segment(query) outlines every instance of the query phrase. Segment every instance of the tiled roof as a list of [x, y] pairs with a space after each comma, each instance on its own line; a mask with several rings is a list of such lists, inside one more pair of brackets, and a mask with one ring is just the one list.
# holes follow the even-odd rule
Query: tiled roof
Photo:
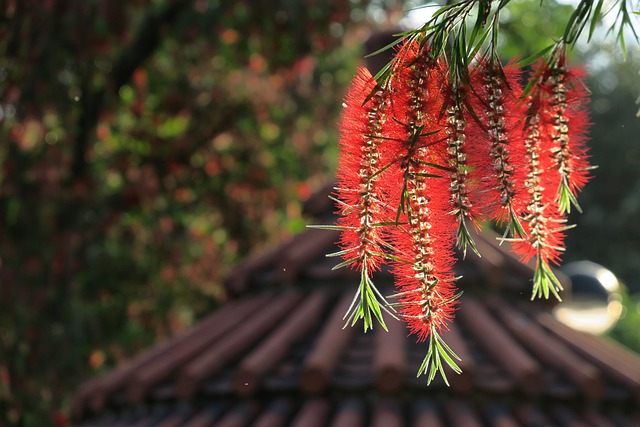
[[[365, 335], [359, 327], [343, 329], [343, 316], [353, 296], [358, 277], [348, 270], [331, 271], [332, 263], [324, 257], [337, 238], [333, 232], [310, 229], [276, 248], [246, 261], [231, 274], [227, 285], [236, 299], [183, 333], [138, 356], [104, 376], [87, 381], [80, 387], [73, 401], [73, 412], [79, 426], [364, 426], [617, 426], [640, 425], [640, 357], [610, 341], [571, 329], [551, 316], [548, 302], [529, 302], [531, 271], [496, 244], [494, 235], [477, 236], [484, 257], [469, 256], [458, 264], [461, 289], [465, 291], [456, 318], [444, 338], [461, 358], [462, 375], [449, 372], [450, 388], [437, 378], [428, 388], [424, 378], [415, 375], [425, 353], [425, 343], [416, 343], [401, 323], [388, 318], [389, 333], [379, 328]], [[375, 283], [390, 283], [390, 275], [381, 271]]]

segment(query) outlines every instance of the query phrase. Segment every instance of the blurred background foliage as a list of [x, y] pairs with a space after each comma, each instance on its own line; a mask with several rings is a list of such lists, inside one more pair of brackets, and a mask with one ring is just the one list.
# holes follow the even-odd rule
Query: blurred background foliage
[[[144, 347], [182, 329], [226, 299], [221, 281], [231, 265], [248, 254], [304, 228], [300, 201], [331, 179], [337, 161], [336, 130], [342, 95], [357, 65], [362, 63], [362, 44], [372, 29], [411, 24], [411, 17], [419, 20], [426, 9], [403, 13], [417, 4], [395, 0], [266, 0], [131, 0], [7, 0], [0, 2], [0, 376], [0, 425], [65, 425], [70, 394], [83, 378], [102, 372]], [[610, 268], [635, 291], [640, 290], [640, 144], [640, 120], [635, 118], [635, 98], [640, 91], [636, 50], [623, 62], [616, 48], [598, 40], [575, 51], [587, 65], [593, 97], [592, 161], [600, 166], [581, 198], [585, 214], [572, 218], [579, 226], [570, 233], [566, 260], [589, 258]], [[502, 22], [505, 55], [525, 57], [548, 44], [562, 29], [572, 5], [513, 0]], [[637, 328], [637, 297], [627, 296], [627, 318], [613, 335], [640, 349]]]

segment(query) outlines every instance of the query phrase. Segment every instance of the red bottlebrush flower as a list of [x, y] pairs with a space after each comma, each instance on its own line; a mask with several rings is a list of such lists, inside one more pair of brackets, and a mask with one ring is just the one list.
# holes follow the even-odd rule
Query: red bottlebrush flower
[[392, 229], [392, 238], [395, 260], [393, 271], [397, 293], [393, 296], [398, 299], [401, 317], [406, 321], [410, 333], [417, 335], [418, 341], [429, 340], [428, 351], [418, 372], [426, 374], [428, 384], [439, 371], [444, 381], [448, 384], [443, 368], [442, 358], [458, 374], [460, 369], [454, 361], [458, 357], [441, 338], [440, 333], [453, 318], [459, 295], [455, 291], [453, 268], [454, 261], [455, 219], [450, 213], [450, 194], [443, 177], [436, 177], [442, 170], [433, 163], [434, 159], [442, 157], [445, 146], [441, 144], [422, 145], [413, 151], [412, 156], [404, 161], [405, 181], [400, 198], [405, 211], [400, 217], [398, 226]]
[[557, 174], [554, 169], [554, 159], [551, 153], [554, 146], [554, 140], [548, 130], [548, 125], [541, 119], [546, 113], [546, 105], [539, 91], [535, 89], [529, 99], [529, 114], [525, 128], [525, 143], [527, 163], [527, 177], [525, 183], [529, 196], [529, 200], [525, 212], [524, 220], [526, 236], [514, 242], [514, 251], [520, 255], [523, 262], [528, 262], [531, 258], [536, 257], [536, 266], [532, 299], [537, 296], [548, 298], [550, 292], [560, 300], [558, 292], [562, 287], [550, 268], [550, 262], [559, 264], [561, 254], [564, 249], [564, 232], [567, 228], [566, 219], [559, 211], [556, 197], [557, 179]]
[[472, 202], [472, 194], [477, 192], [474, 187], [476, 183], [468, 177], [469, 167], [468, 156], [469, 144], [468, 140], [470, 135], [472, 140], [471, 145], [475, 143], [473, 139], [477, 133], [473, 121], [468, 119], [470, 111], [466, 107], [468, 91], [459, 87], [450, 86], [447, 95], [448, 101], [445, 113], [446, 114], [444, 128], [447, 147], [447, 164], [450, 169], [448, 172], [450, 180], [449, 188], [450, 194], [450, 214], [454, 216], [457, 224], [457, 236], [456, 241], [457, 245], [463, 252], [463, 257], [466, 256], [467, 247], [470, 246], [475, 253], [479, 255], [467, 226], [467, 222], [471, 223], [474, 229], [478, 229], [481, 215], [476, 203]]
[[444, 131], [443, 105], [444, 99], [442, 88], [446, 87], [446, 70], [442, 61], [432, 57], [429, 46], [411, 37], [401, 47], [393, 63], [390, 80], [384, 84], [389, 96], [391, 118], [385, 128], [385, 143], [393, 162], [389, 164], [399, 174], [400, 180], [385, 180], [391, 200], [397, 201], [396, 226], [391, 228], [391, 243], [394, 250], [394, 273], [401, 318], [406, 320], [410, 332], [417, 335], [419, 341], [429, 340], [427, 354], [418, 372], [427, 374], [428, 384], [439, 371], [448, 385], [443, 368], [443, 359], [456, 373], [461, 371], [453, 359], [459, 359], [440, 337], [440, 331], [447, 328], [447, 322], [452, 319], [458, 297], [455, 293], [452, 268], [454, 260], [453, 250], [455, 218], [450, 213], [451, 207], [447, 171], [447, 146]]
[[353, 81], [352, 86], [345, 97], [344, 110], [340, 127], [340, 156], [339, 161], [337, 195], [341, 216], [338, 220], [338, 225], [343, 227], [340, 242], [344, 260], [351, 263], [354, 268], [360, 269], [364, 268], [371, 272], [376, 271], [383, 260], [383, 237], [377, 223], [387, 220], [384, 207], [387, 197], [380, 183], [383, 174], [382, 169], [384, 165], [380, 136], [385, 120], [386, 101], [382, 93], [377, 93], [365, 103], [367, 97], [375, 87], [375, 81], [366, 68], [360, 68]]
[[394, 147], [399, 169], [402, 175], [401, 189], [396, 182], [387, 182], [395, 187], [388, 190], [399, 201], [398, 226], [392, 229], [392, 240], [396, 261], [393, 269], [401, 315], [407, 322], [409, 330], [421, 341], [444, 328], [453, 315], [456, 299], [452, 267], [454, 262], [453, 245], [456, 219], [450, 213], [450, 196], [447, 178], [447, 146], [443, 130], [442, 108], [444, 101], [442, 90], [446, 81], [446, 72], [441, 61], [430, 57], [428, 47], [413, 39], [402, 47], [398, 56], [397, 71], [390, 84], [393, 89], [391, 104], [394, 125], [390, 126], [392, 139], [401, 143]]
[[[391, 119], [385, 129], [387, 139], [394, 142], [389, 151], [399, 167], [403, 184], [400, 189], [394, 182], [386, 181], [390, 194], [396, 193], [400, 200], [400, 210], [406, 210], [406, 192], [407, 182], [415, 175], [409, 169], [416, 170], [426, 166], [434, 167], [437, 172], [431, 175], [444, 177], [449, 169], [446, 164], [447, 160], [446, 143], [444, 128], [445, 120], [442, 114], [444, 103], [443, 89], [447, 81], [446, 69], [441, 59], [431, 58], [428, 46], [410, 38], [400, 49], [393, 66], [395, 71], [389, 85]], [[418, 152], [429, 150], [428, 156], [422, 155]]]
[[587, 90], [578, 82], [579, 72], [567, 71], [564, 45], [558, 45], [549, 63], [539, 62], [534, 68], [534, 85], [529, 101], [529, 111], [525, 129], [528, 170], [526, 185], [530, 196], [525, 218], [527, 237], [514, 245], [525, 261], [535, 256], [536, 260], [533, 295], [548, 298], [550, 291], [559, 299], [558, 291], [563, 288], [549, 266], [550, 262], [558, 264], [564, 247], [564, 232], [571, 227], [566, 225], [566, 216], [572, 204], [579, 209], [576, 198], [577, 192], [587, 183], [589, 169], [587, 151], [585, 144], [588, 124], [586, 108]]
[[539, 77], [538, 88], [544, 98], [545, 107], [541, 119], [548, 124], [548, 130], [553, 140], [553, 146], [551, 150], [554, 160], [554, 168], [561, 174], [557, 187], [557, 196], [560, 212], [569, 212], [572, 204], [580, 211], [577, 201], [577, 194], [590, 178], [589, 172], [591, 168], [589, 164], [586, 144], [589, 125], [588, 110], [589, 94], [581, 79], [584, 75], [583, 69], [568, 69], [566, 63], [566, 53], [562, 45], [550, 65], [546, 63], [539, 63], [536, 72]]
[[454, 241], [454, 218], [447, 212], [449, 197], [446, 186], [439, 185], [429, 178], [416, 177], [407, 183], [408, 208], [410, 213], [406, 217], [407, 224], [394, 228], [392, 239], [397, 259], [393, 269], [398, 297], [401, 308], [400, 314], [407, 322], [410, 332], [417, 335], [419, 341], [424, 341], [432, 331], [434, 327], [438, 330], [447, 329], [446, 325], [452, 318], [456, 302], [453, 271], [454, 257], [453, 247]]
[[[522, 121], [526, 114], [521, 101], [520, 70], [510, 63], [503, 68], [497, 57], [481, 60], [470, 76], [473, 92], [469, 99], [470, 109], [475, 112], [479, 126], [475, 126], [469, 147], [470, 179], [479, 184], [479, 190], [474, 193], [476, 204], [481, 205], [486, 214], [500, 224], [507, 224], [512, 236], [525, 236], [519, 220], [520, 214], [525, 210], [527, 202], [527, 192], [523, 187], [527, 172], [525, 165], [525, 149], [522, 130]], [[472, 124], [478, 124], [475, 120]]]
[[[349, 322], [363, 318], [365, 330], [372, 327], [372, 316], [376, 317], [384, 327], [384, 323], [379, 308], [378, 299], [382, 300], [383, 308], [386, 303], [373, 284], [370, 277], [383, 261], [385, 256], [383, 229], [379, 224], [388, 220], [387, 196], [381, 182], [390, 179], [393, 170], [384, 166], [389, 162], [382, 146], [382, 129], [386, 122], [387, 99], [381, 91], [373, 93], [377, 84], [367, 69], [360, 67], [345, 98], [343, 115], [340, 127], [340, 154], [338, 174], [337, 199], [341, 216], [338, 220], [336, 228], [341, 229], [340, 245], [341, 251], [335, 254], [341, 256], [345, 260], [337, 267], [348, 266], [361, 270], [361, 281], [356, 297], [346, 316]], [[355, 305], [360, 296], [359, 303]]]

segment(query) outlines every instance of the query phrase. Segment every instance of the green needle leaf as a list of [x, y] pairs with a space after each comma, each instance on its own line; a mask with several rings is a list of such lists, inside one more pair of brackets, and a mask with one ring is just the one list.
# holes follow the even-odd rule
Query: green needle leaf
[[366, 266], [361, 271], [360, 283], [353, 300], [344, 317], [346, 322], [344, 327], [353, 326], [361, 319], [363, 320], [364, 332], [373, 328], [375, 318], [385, 331], [388, 330], [383, 318], [382, 309], [395, 318], [397, 317], [393, 314], [394, 309], [380, 293], [369, 276]]
[[556, 297], [558, 301], [562, 301], [562, 300], [558, 292], [564, 289], [563, 288], [559, 280], [555, 275], [547, 263], [538, 256], [534, 276], [534, 282], [531, 300], [544, 297], [545, 299], [549, 298], [550, 293]]
[[436, 327], [432, 325], [429, 337], [428, 351], [417, 373], [418, 377], [423, 374], [427, 375], [427, 384], [430, 384], [437, 374], [439, 373], [448, 387], [449, 383], [444, 369], [443, 360], [455, 373], [460, 374], [462, 371], [455, 361], [462, 361], [446, 343], [440, 335]]
[[508, 229], [511, 236], [515, 238], [525, 238], [527, 234], [523, 227], [519, 217], [514, 211], [512, 206], [509, 206], [509, 220]]
[[478, 257], [482, 257], [467, 227], [466, 223], [463, 219], [459, 224], [457, 234], [457, 241], [456, 243], [458, 248], [463, 251], [463, 258], [466, 258], [466, 254], [467, 248], [471, 248], [471, 249]]
[[520, 61], [517, 62], [517, 66], [523, 68], [529, 65], [539, 58], [545, 55], [552, 49], [555, 47], [555, 44], [552, 44], [529, 56]]
[[576, 197], [571, 190], [566, 178], [564, 176], [559, 187], [557, 196], [558, 202], [558, 208], [560, 213], [571, 213], [571, 206], [573, 205], [579, 213], [582, 213], [582, 209], [579, 205]]
[[605, 0], [599, 0], [594, 11], [593, 10], [592, 18], [589, 31], [588, 41], [590, 41], [593, 35], [598, 22], [599, 22], [600, 18], [601, 11], [604, 1]]
[[333, 230], [341, 230], [354, 229], [354, 227], [341, 226], [335, 225], [323, 225], [321, 224], [317, 225], [312, 224], [305, 226], [308, 228], [314, 229]]
[[395, 34], [398, 38], [380, 49], [379, 49], [374, 52], [370, 53], [365, 56], [365, 58], [368, 58], [377, 55], [386, 51], [392, 48], [404, 40], [404, 37], [402, 37], [402, 34]]
[[357, 256], [356, 258], [351, 258], [344, 261], [336, 265], [331, 269], [333, 270], [337, 270], [344, 267], [348, 266], [354, 263], [358, 260]]

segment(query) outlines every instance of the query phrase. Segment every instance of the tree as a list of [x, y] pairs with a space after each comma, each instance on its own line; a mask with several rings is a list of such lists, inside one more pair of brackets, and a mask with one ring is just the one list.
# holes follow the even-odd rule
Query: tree
[[252, 249], [301, 228], [300, 198], [322, 182], [329, 158], [324, 154], [338, 110], [333, 97], [347, 81], [349, 64], [355, 60], [355, 50], [334, 51], [350, 21], [350, 12], [366, 6], [333, 2], [247, 1], [160, 0], [127, 2], [71, 0], [3, 1], [0, 25], [0, 104], [2, 116], [0, 158], [0, 425], [50, 425], [52, 412], [67, 405], [70, 392], [82, 378], [108, 368], [137, 350], [188, 325], [193, 318], [225, 300], [221, 282], [228, 266]]

